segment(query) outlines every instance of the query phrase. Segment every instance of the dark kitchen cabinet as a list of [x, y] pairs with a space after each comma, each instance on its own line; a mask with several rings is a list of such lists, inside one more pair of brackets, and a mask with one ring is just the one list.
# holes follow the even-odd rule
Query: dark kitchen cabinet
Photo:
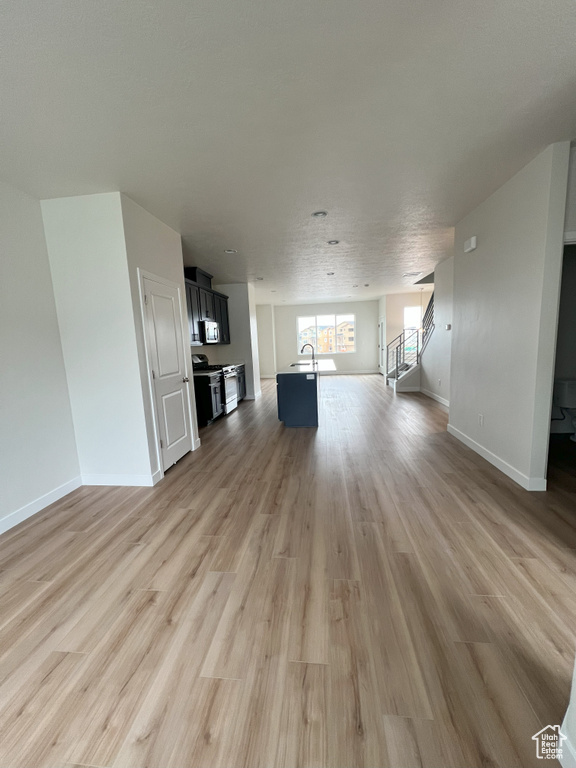
[[236, 367], [237, 383], [237, 397], [239, 401], [245, 398], [246, 394], [245, 366], [241, 365]]
[[198, 426], [200, 427], [205, 426], [210, 423], [223, 414], [224, 410], [223, 403], [223, 389], [221, 372], [217, 371], [209, 375], [202, 374], [194, 376], [194, 385]]
[[220, 332], [220, 344], [230, 344], [229, 316], [228, 315], [228, 299], [223, 295], [214, 292], [214, 301], [215, 321], [219, 324]]
[[277, 396], [278, 416], [279, 420], [284, 422], [286, 427], [318, 427], [318, 373], [303, 373], [278, 373], [276, 377], [277, 383]]
[[186, 291], [187, 307], [190, 341], [190, 345], [201, 345], [200, 324], [201, 317], [200, 296], [200, 290], [197, 286], [186, 280]]
[[[219, 344], [230, 344], [230, 332], [228, 308], [228, 297], [213, 290], [209, 287], [211, 275], [196, 268], [185, 268], [185, 277], [187, 310], [191, 345], [202, 345], [201, 322], [207, 320], [217, 322], [219, 326], [220, 336]], [[202, 278], [202, 284], [189, 278], [193, 273], [198, 279]]]
[[208, 320], [215, 321], [214, 300], [214, 296], [213, 292], [200, 288], [199, 290], [200, 296], [201, 320]]

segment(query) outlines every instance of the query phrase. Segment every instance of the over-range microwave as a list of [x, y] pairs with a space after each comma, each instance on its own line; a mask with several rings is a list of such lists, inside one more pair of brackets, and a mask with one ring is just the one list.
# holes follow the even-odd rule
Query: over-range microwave
[[220, 335], [219, 324], [214, 321], [201, 321], [200, 325], [201, 331], [202, 343], [207, 344], [219, 343], [220, 339]]

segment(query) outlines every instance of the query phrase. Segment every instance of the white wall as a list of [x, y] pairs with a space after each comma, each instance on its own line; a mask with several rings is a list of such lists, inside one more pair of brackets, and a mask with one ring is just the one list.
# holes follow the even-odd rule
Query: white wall
[[[181, 238], [179, 234], [124, 195], [121, 195], [122, 216], [128, 268], [140, 374], [140, 381], [143, 397], [149, 456], [153, 475], [160, 471], [158, 448], [154, 428], [154, 414], [146, 358], [140, 296], [138, 268], [179, 285], [182, 310], [181, 322], [183, 337], [188, 351], [189, 331], [186, 310], [186, 299]], [[199, 445], [191, 363], [190, 355], [186, 355], [186, 362], [190, 379], [189, 400], [193, 445]]]
[[78, 462], [68, 392], [39, 202], [6, 184], [0, 183], [0, 361], [0, 432], [2, 436], [0, 467], [0, 532], [4, 531], [80, 485]]
[[422, 291], [402, 294], [388, 294], [386, 297], [386, 344], [388, 344], [404, 331], [404, 311], [405, 307], [418, 306], [422, 306], [422, 312], [426, 310], [433, 288], [427, 285]]
[[262, 378], [274, 378], [276, 371], [276, 360], [274, 336], [274, 307], [270, 304], [265, 305], [257, 305], [256, 310], [258, 334], [258, 345], [260, 364], [260, 374]]
[[256, 308], [253, 284], [227, 284], [213, 287], [219, 292], [229, 296], [228, 305], [231, 343], [227, 345], [206, 345], [192, 348], [192, 353], [199, 351], [209, 355], [210, 362], [219, 363], [244, 363], [246, 367], [246, 381], [247, 399], [253, 399], [261, 394], [258, 351]]
[[[249, 375], [253, 382], [254, 392], [254, 396], [257, 397], [261, 395], [260, 371], [258, 340], [258, 333], [256, 307], [256, 297], [254, 285], [250, 283], [248, 285], [248, 301], [250, 328], [250, 345], [252, 354], [252, 358], [249, 364], [251, 369]], [[247, 388], [247, 396], [249, 396], [248, 387]]]
[[[545, 481], [562, 254], [569, 148], [568, 142], [550, 146], [456, 226], [455, 242], [453, 331], [450, 394], [450, 431], [525, 487], [534, 490], [545, 488]], [[478, 237], [478, 250], [463, 254], [464, 241], [474, 235]], [[483, 416], [483, 427], [479, 423], [479, 413]]]
[[356, 318], [356, 352], [326, 355], [334, 360], [338, 373], [376, 373], [378, 369], [378, 328], [378, 301], [365, 301], [361, 302], [291, 305], [275, 306], [275, 340], [277, 369], [282, 370], [299, 358], [299, 352], [297, 334], [297, 316], [337, 313], [342, 314], [354, 314]]
[[81, 472], [84, 484], [148, 485], [152, 483], [152, 468], [150, 460], [127, 257], [120, 194], [118, 192], [42, 201], [42, 209], [75, 431]]
[[437, 265], [434, 272], [434, 320], [435, 326], [421, 358], [421, 377], [420, 384], [422, 392], [448, 406], [450, 399], [450, 378], [452, 331], [446, 330], [445, 325], [452, 324], [453, 298], [454, 259], [452, 257]]

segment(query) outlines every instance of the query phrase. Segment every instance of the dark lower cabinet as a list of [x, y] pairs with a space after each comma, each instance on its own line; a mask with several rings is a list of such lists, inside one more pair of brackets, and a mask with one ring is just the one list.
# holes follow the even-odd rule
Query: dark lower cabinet
[[222, 377], [219, 371], [212, 374], [194, 376], [194, 384], [197, 416], [198, 420], [198, 426], [205, 426], [213, 421], [224, 413]]
[[278, 416], [279, 420], [284, 422], [286, 427], [318, 427], [318, 373], [278, 373], [276, 377], [277, 383], [277, 394]]
[[237, 383], [237, 397], [239, 401], [245, 398], [246, 394], [246, 389], [245, 366], [241, 365], [236, 367]]

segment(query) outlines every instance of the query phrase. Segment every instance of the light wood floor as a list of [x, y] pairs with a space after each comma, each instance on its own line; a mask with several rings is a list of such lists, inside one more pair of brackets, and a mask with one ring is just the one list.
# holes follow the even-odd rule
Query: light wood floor
[[186, 768], [194, 766], [467, 767], [540, 765], [531, 736], [547, 724], [560, 723], [569, 697], [576, 625], [576, 486], [560, 471], [554, 472], [549, 493], [526, 493], [445, 432], [447, 415], [439, 405], [421, 395], [393, 395], [380, 376], [323, 377], [320, 429], [284, 429], [276, 419], [274, 382], [266, 381], [262, 400], [242, 403], [237, 412], [202, 431], [202, 448], [184, 458], [154, 489], [82, 488], [0, 538], [0, 766], [72, 766]]

